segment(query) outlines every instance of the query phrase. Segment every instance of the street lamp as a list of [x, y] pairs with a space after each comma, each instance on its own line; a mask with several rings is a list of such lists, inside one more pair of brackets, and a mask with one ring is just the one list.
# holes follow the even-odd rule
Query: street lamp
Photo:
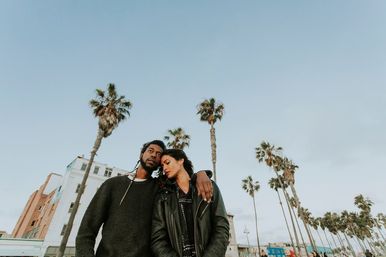
[[243, 233], [246, 234], [247, 241], [248, 245], [247, 251], [248, 253], [248, 257], [250, 256], [250, 246], [248, 234], [249, 234], [249, 231], [246, 226]]

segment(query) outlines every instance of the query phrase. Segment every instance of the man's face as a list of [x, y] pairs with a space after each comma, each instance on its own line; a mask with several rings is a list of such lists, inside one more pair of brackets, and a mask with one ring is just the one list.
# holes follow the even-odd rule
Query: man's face
[[150, 144], [145, 151], [141, 156], [141, 159], [140, 159], [142, 167], [148, 172], [150, 173], [158, 168], [160, 164], [160, 158], [163, 151], [161, 147], [155, 144]]

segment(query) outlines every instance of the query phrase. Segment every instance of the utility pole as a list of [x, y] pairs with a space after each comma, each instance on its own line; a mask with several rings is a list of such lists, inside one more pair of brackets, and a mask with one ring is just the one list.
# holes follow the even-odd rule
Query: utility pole
[[248, 229], [247, 228], [246, 226], [243, 233], [246, 234], [247, 241], [248, 245], [247, 251], [248, 253], [248, 257], [250, 257], [250, 246], [248, 234], [250, 233]]

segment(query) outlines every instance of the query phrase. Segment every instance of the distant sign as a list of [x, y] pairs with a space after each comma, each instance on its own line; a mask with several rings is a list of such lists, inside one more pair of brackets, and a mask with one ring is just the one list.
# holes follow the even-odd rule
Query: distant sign
[[267, 250], [269, 256], [281, 257], [285, 257], [285, 252], [283, 248], [277, 247], [268, 247]]

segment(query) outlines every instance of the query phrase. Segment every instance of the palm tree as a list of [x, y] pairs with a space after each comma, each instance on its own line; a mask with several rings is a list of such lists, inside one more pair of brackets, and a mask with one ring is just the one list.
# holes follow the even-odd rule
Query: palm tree
[[382, 230], [381, 231], [382, 227], [382, 224], [384, 227], [386, 223], [385, 222], [386, 218], [382, 213], [378, 213], [376, 216], [375, 221], [376, 226], [379, 232], [379, 233], [383, 239], [383, 241], [386, 241], [385, 236], [384, 237]]
[[[286, 225], [289, 235], [292, 246], [295, 252], [295, 245], [293, 239], [288, 223], [287, 219], [282, 202], [278, 189], [280, 188], [280, 183], [278, 180], [282, 178], [271, 178], [268, 183], [270, 187], [271, 188], [275, 190], [277, 194], [282, 211], [285, 221]], [[292, 214], [291, 217], [292, 219]]]
[[354, 198], [354, 204], [363, 212], [367, 214], [368, 212], [368, 215], [371, 211], [371, 207], [373, 204], [373, 203], [370, 199], [366, 198], [361, 194]]
[[354, 200], [354, 204], [361, 210], [359, 214], [360, 226], [359, 225], [362, 235], [363, 233], [363, 240], [366, 241], [369, 246], [372, 250], [374, 252], [379, 255], [382, 254], [379, 252], [383, 251], [385, 254], [386, 252], [386, 248], [383, 243], [379, 248], [381, 248], [379, 251], [376, 247], [376, 243], [374, 241], [374, 235], [373, 237], [374, 232], [373, 228], [377, 226], [376, 219], [373, 218], [371, 214], [371, 208], [373, 204], [373, 203], [369, 198], [365, 198], [364, 196], [360, 194], [360, 195], [356, 196]]
[[121, 121], [125, 120], [130, 114], [129, 110], [132, 106], [131, 102], [125, 99], [125, 96], [118, 96], [114, 84], [108, 84], [107, 92], [100, 89], [96, 89], [96, 98], [92, 99], [89, 103], [93, 111], [94, 116], [99, 119], [97, 136], [90, 154], [90, 158], [88, 163], [73, 207], [57, 254], [57, 257], [63, 257], [67, 243], [79, 205], [81, 197], [84, 191], [86, 183], [94, 158], [101, 144], [103, 138], [108, 137]]
[[210, 137], [212, 157], [213, 169], [214, 181], [216, 181], [216, 140], [214, 124], [218, 121], [222, 121], [221, 120], [224, 114], [224, 105], [221, 103], [216, 103], [216, 100], [213, 98], [209, 98], [211, 99], [207, 99], [200, 103], [197, 107], [197, 115], [200, 115], [200, 120], [204, 122], [207, 122], [210, 126]]
[[338, 227], [340, 231], [343, 235], [346, 241], [348, 246], [352, 253], [354, 257], [356, 257], [356, 254], [354, 249], [347, 236], [347, 232], [349, 229], [350, 222], [349, 217], [349, 215], [347, 211], [343, 211], [339, 217], [338, 215]]
[[168, 141], [167, 144], [167, 146], [172, 148], [179, 149], [183, 150], [185, 147], [189, 147], [190, 141], [190, 136], [186, 134], [184, 130], [180, 127], [177, 128], [172, 130], [169, 129], [168, 131], [168, 135], [164, 136], [164, 140]]
[[259, 192], [258, 191], [260, 188], [259, 182], [257, 181], [253, 181], [252, 177], [251, 176], [247, 176], [247, 178], [243, 179], [242, 182], [242, 188], [252, 197], [253, 201], [254, 208], [255, 220], [256, 231], [258, 250], [260, 256], [261, 251], [258, 231], [257, 214], [255, 200], [255, 192]]
[[283, 159], [283, 173], [285, 181], [289, 184], [291, 190], [297, 205], [298, 214], [302, 221], [309, 239], [312, 247], [314, 251], [318, 251], [317, 250], [314, 240], [310, 231], [307, 225], [307, 223], [305, 215], [303, 212], [304, 209], [301, 207], [299, 198], [296, 191], [294, 184], [295, 182], [294, 175], [295, 171], [298, 167], [298, 166], [294, 164], [292, 160], [290, 160], [286, 157], [284, 158]]
[[[275, 172], [277, 178], [286, 200], [287, 205], [288, 209], [291, 219], [293, 230], [297, 248], [297, 254], [294, 248], [296, 256], [301, 256], [301, 249], [295, 225], [294, 220], [289, 202], [289, 197], [286, 191], [287, 184], [286, 186], [284, 179], [281, 179], [282, 176], [278, 172], [282, 170], [283, 159], [280, 156], [282, 149], [281, 147], [277, 147], [274, 145], [272, 145], [268, 142], [263, 141], [260, 146], [255, 148], [256, 154], [256, 158], [259, 163], [263, 162]], [[300, 229], [299, 231], [300, 235], [301, 233]], [[305, 248], [306, 252], [308, 250]]]
[[299, 223], [299, 221], [298, 216], [299, 218], [299, 211], [297, 216], [295, 212], [295, 211], [298, 207], [297, 203], [294, 197], [290, 197], [288, 194], [289, 203], [291, 207], [291, 209], [290, 210], [295, 218], [294, 220], [295, 220], [300, 236], [302, 242], [304, 246], [306, 253], [307, 251], [307, 247], [302, 233], [301, 230]]
[[321, 218], [321, 226], [324, 232], [326, 239], [327, 237], [325, 232], [325, 228], [327, 228], [330, 233], [330, 235], [333, 240], [334, 246], [335, 244], [335, 249], [338, 249], [338, 246], [333, 236], [332, 229], [333, 229], [332, 225], [331, 218], [330, 219], [331, 214], [332, 213], [328, 212], [324, 214], [323, 218]]
[[322, 230], [324, 234], [326, 240], [328, 244], [330, 249], [331, 249], [332, 255], [335, 257], [334, 252], [333, 254], [333, 249], [330, 242], [327, 237], [325, 230], [325, 226], [323, 220], [323, 218], [319, 217], [318, 216], [315, 220], [315, 222]]

